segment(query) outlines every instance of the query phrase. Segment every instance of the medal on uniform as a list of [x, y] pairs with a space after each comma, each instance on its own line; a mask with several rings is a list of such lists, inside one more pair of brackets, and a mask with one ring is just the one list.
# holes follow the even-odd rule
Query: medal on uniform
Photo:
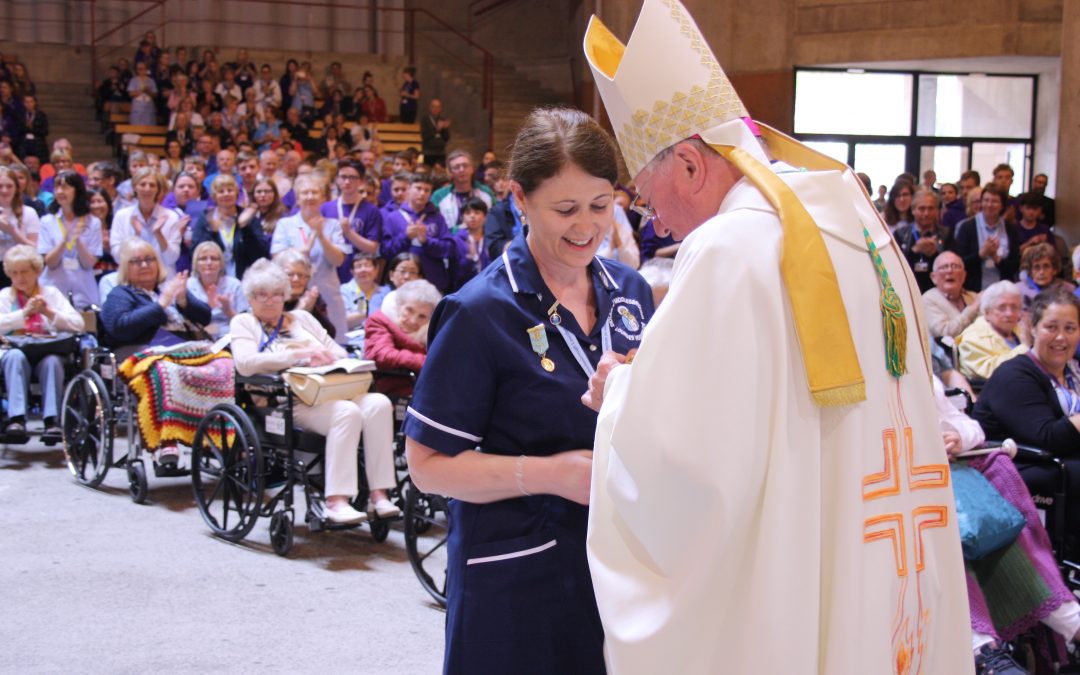
[[549, 344], [545, 327], [542, 323], [527, 329], [533, 351], [540, 356], [540, 364], [543, 369], [549, 373], [554, 371], [555, 365], [553, 361], [545, 355], [549, 348]]
[[549, 309], [547, 313], [548, 313], [549, 320], [552, 325], [558, 327], [561, 323], [561, 317], [558, 313], [558, 308], [561, 303], [557, 300]]

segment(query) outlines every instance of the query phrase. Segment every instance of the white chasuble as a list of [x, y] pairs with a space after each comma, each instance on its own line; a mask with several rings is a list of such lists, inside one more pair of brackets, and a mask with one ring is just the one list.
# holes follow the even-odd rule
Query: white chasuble
[[[974, 670], [966, 584], [947, 463], [931, 387], [917, 285], [850, 170], [781, 173], [817, 222], [835, 267], [866, 386], [867, 401], [842, 407], [819, 408], [811, 398], [780, 270], [781, 226], [775, 211], [754, 186], [744, 179], [731, 190], [716, 215], [687, 237], [677, 257], [669, 293], [647, 329], [634, 363], [612, 371], [600, 416], [595, 447], [588, 548], [597, 601], [606, 632], [606, 656], [610, 673], [886, 675], [892, 673], [958, 675]], [[878, 279], [863, 236], [864, 224], [877, 245], [907, 316], [907, 374], [897, 380], [887, 372]]]

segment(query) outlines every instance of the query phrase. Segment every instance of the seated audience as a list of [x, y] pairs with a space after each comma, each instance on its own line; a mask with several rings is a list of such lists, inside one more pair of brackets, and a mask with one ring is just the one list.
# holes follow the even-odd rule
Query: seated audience
[[206, 303], [211, 308], [211, 321], [205, 326], [210, 336], [216, 338], [228, 332], [230, 322], [233, 316], [249, 309], [238, 279], [226, 273], [223, 252], [215, 242], [208, 240], [202, 242], [195, 247], [192, 258], [192, 272], [187, 281], [187, 290], [190, 295]]
[[259, 176], [256, 181], [252, 194], [252, 201], [239, 216], [239, 222], [242, 227], [249, 227], [262, 238], [266, 251], [270, 250], [274, 231], [279, 220], [286, 216], [287, 210], [281, 201], [276, 185], [272, 179]]
[[340, 292], [340, 281], [336, 270], [344, 261], [351, 248], [344, 238], [341, 225], [335, 218], [325, 218], [319, 210], [326, 196], [326, 186], [317, 174], [309, 173], [297, 177], [294, 188], [297, 194], [300, 212], [279, 221], [274, 231], [270, 251], [273, 255], [290, 248], [300, 252], [312, 265], [311, 279], [327, 307], [327, 316], [334, 328], [333, 335], [338, 342], [344, 344], [347, 340], [345, 308]]
[[385, 220], [382, 245], [380, 251], [383, 257], [392, 258], [403, 252], [413, 253], [420, 259], [423, 276], [430, 281], [442, 292], [448, 291], [451, 285], [447, 262], [451, 255], [456, 255], [457, 249], [446, 222], [443, 217], [429, 200], [432, 185], [431, 178], [422, 174], [413, 174], [407, 191], [405, 204]]
[[[325, 517], [333, 523], [360, 523], [367, 517], [349, 504], [359, 494], [357, 452], [362, 436], [372, 511], [381, 518], [397, 516], [400, 512], [388, 499], [387, 490], [396, 485], [393, 455], [393, 411], [390, 401], [382, 394], [368, 393], [351, 400], [335, 400], [312, 407], [295, 400], [293, 409], [296, 420], [304, 429], [325, 435]], [[232, 348], [237, 372], [244, 376], [279, 373], [291, 367], [324, 365], [346, 356], [345, 352], [306, 311], [285, 309], [290, 282], [281, 269], [269, 261], [259, 261], [246, 272], [242, 289], [253, 311], [235, 316], [231, 324]]]
[[963, 287], [966, 275], [962, 260], [954, 252], [946, 251], [935, 257], [931, 277], [934, 287], [926, 291], [923, 297], [929, 331], [931, 338], [958, 337], [979, 315], [979, 296]]
[[954, 237], [954, 251], [963, 259], [967, 275], [966, 287], [972, 291], [979, 292], [999, 280], [1015, 280], [1019, 265], [1019, 237], [1015, 227], [1006, 222], [1004, 215], [1007, 194], [991, 183], [983, 189], [980, 201], [980, 212], [958, 224]]
[[[991, 440], [1009, 438], [1050, 452], [1063, 461], [1069, 470], [1069, 492], [1080, 495], [1080, 459], [1077, 454], [1080, 443], [1080, 368], [1073, 358], [1080, 340], [1080, 299], [1060, 289], [1053, 289], [1036, 297], [1031, 308], [1033, 345], [1030, 352], [1001, 364], [986, 384], [974, 408], [973, 415]], [[1057, 469], [1025, 465], [1018, 461], [1025, 482], [1033, 491], [1052, 495], [1059, 475]], [[1065, 530], [1074, 534], [1080, 526], [1080, 499], [1069, 499]]]
[[204, 336], [204, 327], [211, 322], [211, 308], [199, 299], [188, 295], [187, 288], [188, 272], [182, 272], [167, 281], [166, 271], [154, 246], [140, 238], [131, 238], [120, 247], [117, 285], [109, 294], [102, 307], [101, 319], [107, 344], [115, 348], [119, 357], [124, 358], [147, 346], [172, 345], [190, 339]]
[[912, 183], [905, 180], [898, 179], [889, 192], [884, 211], [884, 219], [891, 232], [895, 233], [899, 228], [910, 225], [915, 221], [911, 208], [914, 194], [914, 188]]
[[[414, 254], [405, 252], [395, 256], [387, 266], [387, 277], [389, 290], [381, 298], [379, 308], [385, 312], [396, 313], [396, 296], [394, 292], [397, 288], [410, 281], [423, 278], [420, 258]], [[417, 335], [417, 339], [426, 343], [426, 336]]]
[[674, 262], [672, 258], [653, 258], [642, 265], [639, 272], [650, 285], [654, 302], [654, 307], [659, 308], [661, 301], [665, 298], [670, 286]]
[[987, 288], [980, 296], [980, 308], [982, 315], [963, 331], [958, 338], [957, 353], [960, 372], [970, 379], [987, 379], [1002, 363], [1028, 351], [1028, 341], [1017, 332], [1024, 333], [1028, 331], [1027, 322], [1021, 321], [1022, 305], [1020, 289], [1011, 281], [999, 281]]
[[613, 222], [611, 227], [597, 251], [596, 255], [618, 261], [635, 269], [640, 266], [640, 251], [637, 243], [634, 238], [633, 230], [625, 211], [617, 202], [612, 205], [613, 215]]
[[[337, 199], [323, 203], [320, 208], [321, 215], [334, 220], [340, 224], [343, 236], [352, 249], [358, 253], [377, 254], [383, 227], [383, 219], [378, 207], [367, 199], [367, 189], [363, 181], [364, 171], [362, 166], [350, 160], [337, 163], [336, 184], [340, 193]], [[349, 254], [338, 270], [339, 279], [344, 282], [351, 278], [351, 266], [352, 254]]]
[[213, 241], [224, 254], [225, 274], [239, 278], [255, 261], [267, 257], [269, 253], [260, 227], [252, 227], [253, 217], [241, 222], [239, 216], [237, 183], [231, 174], [221, 173], [210, 183], [214, 206], [203, 211], [192, 230], [192, 244], [195, 248], [205, 241]]
[[1012, 460], [1002, 452], [961, 460], [959, 455], [982, 446], [985, 434], [977, 422], [956, 408], [946, 397], [943, 384], [935, 375], [933, 383], [944, 443], [951, 462], [964, 462], [982, 474], [999, 493], [1025, 517], [1026, 524], [1016, 540], [988, 558], [966, 562], [973, 638], [972, 644], [977, 666], [1011, 661], [1002, 641], [1013, 640], [1040, 624], [1072, 642], [1080, 632], [1080, 606], [1067, 588], [1057, 567], [1050, 541], [1031, 496]]
[[1053, 243], [1053, 233], [1050, 226], [1043, 222], [1042, 199], [1036, 195], [1028, 194], [1019, 199], [1019, 212], [1020, 217], [1017, 221], [1017, 227], [1018, 239], [1021, 256], [1029, 247], [1044, 243]]
[[[102, 254], [94, 268], [95, 277], [100, 280], [102, 275], [114, 272], [117, 268], [117, 264], [111, 253], [109, 240], [113, 217], [113, 211], [111, 202], [107, 193], [99, 188], [88, 189], [90, 213], [101, 222], [102, 242]], [[99, 296], [99, 301], [104, 301], [104, 296]]]
[[491, 261], [490, 255], [484, 244], [484, 225], [488, 211], [488, 203], [478, 198], [471, 198], [464, 204], [462, 226], [455, 235], [457, 247], [454, 266], [455, 270], [454, 288], [460, 288], [467, 282], [479, 274]]
[[70, 293], [76, 308], [85, 309], [98, 303], [99, 299], [94, 278], [95, 267], [102, 254], [102, 230], [100, 221], [89, 212], [89, 200], [82, 177], [70, 170], [64, 170], [57, 174], [54, 187], [55, 200], [50, 206], [50, 213], [41, 220], [37, 249], [44, 257], [46, 267], [42, 280], [44, 284], [54, 286], [66, 295]]
[[1035, 297], [1041, 292], [1054, 288], [1060, 288], [1070, 293], [1076, 289], [1075, 285], [1060, 278], [1061, 259], [1052, 243], [1038, 243], [1025, 248], [1021, 257], [1019, 286], [1023, 300], [1023, 308], [1027, 311]]
[[132, 183], [136, 201], [134, 205], [120, 209], [115, 215], [110, 238], [110, 248], [114, 259], [118, 259], [121, 247], [130, 239], [136, 238], [144, 240], [152, 246], [165, 266], [166, 273], [170, 276], [174, 273], [180, 254], [182, 237], [180, 232], [178, 215], [160, 204], [167, 191], [167, 182], [153, 167], [142, 167], [133, 176]]
[[941, 253], [951, 248], [952, 242], [952, 230], [939, 224], [939, 198], [933, 191], [919, 190], [912, 201], [913, 206], [914, 222], [897, 228], [894, 232], [894, 236], [913, 272], [921, 292], [925, 293], [933, 287], [931, 272], [935, 258]]
[[[442, 296], [432, 284], [423, 280], [415, 280], [406, 283], [396, 290], [397, 306], [392, 316], [378, 309], [369, 316], [365, 325], [364, 350], [365, 358], [374, 360], [378, 369], [382, 371], [406, 370], [419, 373], [426, 358], [426, 345], [411, 337], [426, 329], [432, 313]], [[377, 390], [395, 398], [411, 396], [413, 379], [407, 377], [381, 376], [376, 381]]]
[[370, 314], [380, 309], [383, 297], [391, 290], [388, 286], [379, 285], [377, 281], [380, 273], [380, 259], [369, 253], [356, 253], [351, 264], [352, 279], [341, 286], [341, 290], [347, 314], [347, 325], [350, 330], [360, 327]]
[[[9, 167], [0, 166], [0, 260], [13, 246], [26, 245], [36, 247], [40, 228], [40, 222], [37, 213], [31, 208], [25, 205], [23, 201], [18, 179]], [[0, 287], [10, 285], [6, 276], [0, 275]]]
[[[0, 290], [0, 334], [48, 334], [60, 331], [81, 332], [84, 328], [83, 318], [71, 305], [59, 289], [39, 283], [45, 262], [34, 247], [26, 244], [17, 244], [6, 251], [3, 260], [4, 273], [11, 281], [11, 286]], [[42, 412], [44, 419], [44, 436], [46, 440], [57, 440], [63, 435], [59, 425], [60, 406], [64, 388], [64, 370], [61, 355], [47, 354], [33, 362], [16, 346], [2, 352], [0, 364], [6, 388], [7, 401], [6, 436], [25, 437], [28, 393], [32, 371], [36, 377], [42, 391]]]
[[336, 338], [336, 328], [328, 316], [327, 304], [321, 296], [319, 288], [311, 283], [313, 274], [312, 261], [298, 250], [289, 248], [281, 251], [273, 257], [273, 261], [285, 272], [290, 284], [290, 292], [286, 300], [286, 310], [300, 309], [309, 313], [319, 322], [330, 336]]

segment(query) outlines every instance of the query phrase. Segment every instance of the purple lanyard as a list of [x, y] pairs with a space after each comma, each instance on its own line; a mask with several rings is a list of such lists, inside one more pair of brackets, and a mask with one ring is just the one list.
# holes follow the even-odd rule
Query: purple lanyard
[[279, 335], [283, 325], [284, 317], [284, 313], [280, 316], [274, 331], [265, 340], [261, 342], [258, 351], [260, 353], [264, 351]]

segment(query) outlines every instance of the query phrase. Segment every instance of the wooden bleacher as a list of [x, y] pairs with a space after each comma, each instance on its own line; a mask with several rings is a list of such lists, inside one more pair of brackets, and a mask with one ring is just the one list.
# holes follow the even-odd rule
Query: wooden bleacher
[[[420, 127], [418, 123], [409, 124], [397, 122], [386, 122], [377, 125], [377, 134], [382, 146], [384, 155], [390, 155], [411, 147], [418, 149], [421, 147], [421, 140]], [[324, 125], [321, 119], [314, 123], [313, 129], [309, 133], [310, 138], [315, 139], [322, 138]], [[346, 122], [345, 127], [351, 130], [354, 122]]]

